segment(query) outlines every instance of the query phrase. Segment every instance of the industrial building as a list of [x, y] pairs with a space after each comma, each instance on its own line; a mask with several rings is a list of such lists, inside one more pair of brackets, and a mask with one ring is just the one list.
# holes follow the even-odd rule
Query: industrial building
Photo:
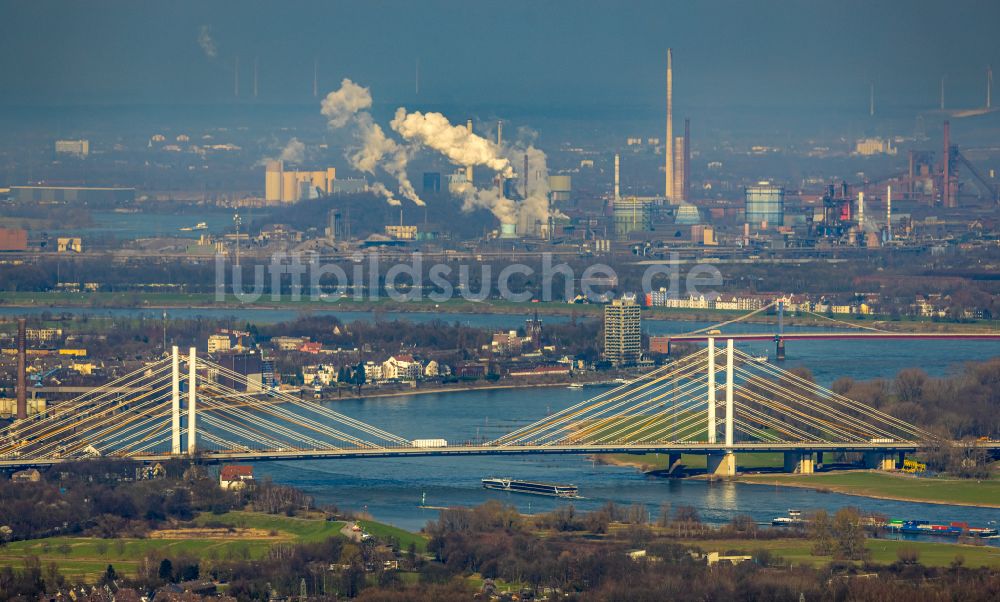
[[23, 251], [27, 250], [27, 231], [20, 228], [0, 228], [0, 251]]
[[549, 175], [548, 182], [550, 193], [550, 202], [567, 202], [571, 200], [572, 182], [571, 176], [567, 175]]
[[130, 203], [135, 201], [135, 188], [99, 187], [24, 186], [11, 186], [11, 194], [17, 202], [25, 203], [36, 202], [69, 202], [92, 203]]
[[634, 296], [624, 296], [613, 301], [604, 307], [604, 347], [605, 359], [615, 366], [631, 365], [637, 363], [641, 357], [641, 307], [637, 304]]
[[89, 154], [89, 141], [84, 138], [79, 140], [55, 140], [55, 154], [70, 155], [80, 158], [86, 158]]
[[293, 203], [302, 200], [318, 198], [333, 193], [336, 176], [336, 169], [330, 166], [324, 171], [285, 171], [284, 161], [272, 160], [265, 163], [265, 201], [272, 202]]
[[423, 192], [428, 193], [436, 193], [441, 191], [441, 176], [440, 172], [423, 172]]
[[655, 205], [661, 201], [660, 199], [645, 197], [632, 197], [618, 198], [613, 205], [613, 217], [614, 233], [617, 240], [628, 240], [630, 235], [634, 232], [647, 232], [651, 230], [653, 209]]
[[766, 181], [762, 181], [755, 185], [746, 187], [745, 192], [745, 222], [755, 227], [767, 228], [768, 226], [775, 227], [782, 226], [784, 218], [784, 201], [785, 191], [783, 187], [777, 186]]

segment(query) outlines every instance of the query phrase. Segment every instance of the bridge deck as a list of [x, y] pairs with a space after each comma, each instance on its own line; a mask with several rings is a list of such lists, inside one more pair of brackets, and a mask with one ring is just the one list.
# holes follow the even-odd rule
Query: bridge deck
[[[868, 443], [759, 443], [747, 442], [732, 445], [697, 443], [654, 444], [560, 445], [522, 445], [514, 446], [458, 445], [438, 447], [398, 447], [310, 450], [203, 452], [200, 457], [207, 462], [244, 461], [266, 461], [324, 459], [503, 455], [627, 453], [634, 454], [657, 453], [678, 453], [702, 455], [727, 453], [800, 452], [882, 452], [886, 453], [915, 452], [922, 444], [915, 442]], [[74, 460], [59, 458], [31, 459], [7, 458], [0, 460], [0, 468], [14, 468], [48, 466]], [[178, 457], [169, 454], [132, 455], [133, 460], [150, 462], [163, 461]], [[990, 442], [976, 446], [993, 452], [1000, 452], [1000, 442]]]

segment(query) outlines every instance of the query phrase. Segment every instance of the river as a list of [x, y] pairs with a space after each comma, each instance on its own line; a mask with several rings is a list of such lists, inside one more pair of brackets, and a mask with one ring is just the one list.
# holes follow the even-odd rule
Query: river
[[[788, 508], [836, 510], [847, 505], [897, 518], [919, 518], [937, 522], [966, 521], [978, 527], [1000, 519], [1000, 510], [881, 500], [801, 489], [698, 480], [682, 480], [647, 477], [634, 468], [595, 464], [588, 457], [556, 455], [508, 457], [435, 457], [392, 459], [340, 459], [257, 463], [257, 478], [270, 476], [274, 481], [298, 486], [321, 502], [369, 512], [377, 519], [414, 531], [438, 515], [437, 507], [457, 505], [472, 506], [495, 498], [510, 503], [525, 513], [547, 511], [570, 501], [482, 490], [480, 479], [491, 475], [577, 484], [583, 498], [572, 502], [579, 510], [592, 510], [609, 501], [625, 505], [637, 503], [646, 505], [654, 517], [662, 504], [695, 506], [704, 521], [723, 524], [739, 514], [749, 514], [762, 523], [787, 513]], [[345, 400], [330, 403], [337, 411], [408, 438], [443, 438], [453, 441], [488, 439], [596, 394], [600, 389], [590, 387], [580, 390], [548, 388], [478, 391]]]
[[[550, 510], [568, 501], [483, 490], [479, 479], [488, 476], [502, 476], [577, 484], [584, 499], [572, 502], [580, 510], [591, 510], [609, 501], [625, 505], [637, 503], [646, 505], [654, 517], [662, 504], [694, 506], [706, 522], [723, 523], [744, 512], [764, 523], [794, 507], [803, 510], [823, 508], [832, 511], [848, 505], [902, 519], [919, 518], [936, 522], [965, 521], [978, 526], [1000, 521], [1000, 510], [880, 500], [800, 489], [695, 480], [672, 480], [648, 477], [633, 468], [599, 465], [582, 456], [543, 456], [497, 457], [486, 456], [457, 458], [347, 459], [258, 463], [257, 475], [302, 488], [322, 503], [371, 512], [377, 519], [414, 531], [438, 515], [435, 507], [479, 504], [491, 499], [505, 500], [527, 513]], [[556, 388], [483, 390], [331, 401], [338, 411], [407, 438], [443, 438], [453, 441], [491, 438], [594, 395], [599, 390]], [[818, 383], [828, 385], [843, 375], [858, 380], [894, 377], [899, 370], [917, 366], [938, 377], [958, 371], [963, 363], [1000, 355], [999, 341], [960, 341], [826, 340], [788, 342], [786, 367], [804, 366], [812, 371]], [[174, 318], [208, 317], [267, 323], [293, 319], [300, 313], [294, 310], [213, 308], [167, 310]], [[510, 329], [523, 325], [524, 315], [386, 313], [381, 318], [424, 321], [436, 318], [481, 327]], [[49, 312], [124, 318], [142, 316], [159, 320], [163, 310], [59, 308], [6, 308], [0, 308], [0, 317]], [[709, 323], [673, 321], [646, 321], [643, 329], [650, 334], [680, 333], [704, 327]], [[772, 325], [740, 324], [724, 327], [723, 332], [774, 332]], [[316, 311], [349, 321], [375, 318], [371, 312]], [[746, 345], [747, 351], [773, 353], [772, 345]], [[563, 321], [569, 318], [546, 316], [544, 321]], [[817, 329], [791, 326], [788, 332]]]

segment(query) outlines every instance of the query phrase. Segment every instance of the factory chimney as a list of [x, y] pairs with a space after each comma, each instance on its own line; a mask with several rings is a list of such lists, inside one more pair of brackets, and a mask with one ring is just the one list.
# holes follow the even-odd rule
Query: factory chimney
[[26, 388], [26, 318], [18, 318], [17, 345], [17, 375], [16, 408], [16, 419], [27, 419]]
[[886, 208], [886, 220], [887, 240], [892, 240], [891, 220], [892, 212], [892, 190], [891, 185], [887, 185]]
[[991, 66], [987, 66], [987, 78], [986, 101], [986, 108], [991, 110], [991, 103], [992, 81], [992, 70]]
[[[466, 167], [466, 178], [469, 185], [474, 187], [473, 180], [473, 167], [470, 165]], [[467, 129], [470, 134], [474, 133], [473, 132], [473, 123], [472, 119], [467, 119]]]
[[666, 92], [666, 138], [664, 148], [666, 156], [665, 163], [665, 196], [668, 200], [672, 200], [674, 185], [674, 159], [673, 112], [673, 107], [672, 90], [673, 86], [672, 77], [672, 48], [668, 48], [667, 53]]
[[234, 96], [238, 98], [239, 96], [239, 56], [237, 55], [234, 62]]
[[952, 196], [951, 185], [950, 152], [950, 123], [946, 120], [943, 125], [943, 147], [942, 170], [942, 197], [943, 205], [950, 208], [954, 206]]
[[859, 236], [863, 236], [864, 224], [864, 192], [859, 190], [858, 195], [858, 226]]
[[258, 59], [256, 56], [254, 59], [253, 84], [253, 97], [256, 99], [258, 95]]
[[684, 185], [683, 189], [684, 199], [687, 200], [690, 186], [690, 140], [690, 119], [685, 117], [684, 140], [684, 167], [683, 171], [684, 181]]
[[875, 113], [875, 90], [874, 83], [870, 83], [870, 104], [869, 109], [870, 117], [874, 117]]
[[314, 58], [313, 83], [313, 96], [314, 98], [318, 97], [318, 59]]
[[614, 184], [613, 199], [616, 203], [620, 198], [620, 156], [617, 152], [614, 156]]
[[502, 128], [503, 124], [502, 120], [498, 120], [497, 127], [497, 141], [496, 143], [498, 147], [502, 146]]
[[524, 155], [523, 183], [523, 195], [524, 199], [527, 199], [529, 194], [528, 179], [529, 181], [529, 158], [527, 152]]
[[942, 76], [940, 84], [940, 110], [943, 111], [945, 110], [945, 78], [946, 77]]

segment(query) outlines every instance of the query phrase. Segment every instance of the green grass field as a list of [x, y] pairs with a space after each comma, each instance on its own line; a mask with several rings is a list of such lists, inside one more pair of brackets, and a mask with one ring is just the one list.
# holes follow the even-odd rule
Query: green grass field
[[[1000, 567], [1000, 547], [965, 545], [945, 543], [904, 541], [885, 539], [870, 539], [865, 543], [870, 552], [872, 561], [879, 564], [890, 564], [898, 560], [897, 551], [901, 548], [910, 548], [918, 550], [920, 563], [926, 566], [948, 567], [959, 554], [964, 560], [964, 566], [971, 567], [985, 566], [995, 568]], [[779, 539], [773, 540], [693, 540], [684, 542], [708, 552], [732, 552], [749, 555], [758, 550], [767, 550], [793, 564], [809, 564], [815, 566], [821, 566], [830, 562], [831, 557], [813, 556], [810, 551], [813, 543], [804, 539]]]
[[904, 500], [995, 507], [1000, 507], [1000, 480], [981, 481], [934, 478], [919, 478], [890, 474], [865, 471], [842, 472], [821, 473], [810, 475], [784, 474], [758, 475], [746, 475], [739, 478], [740, 482], [760, 484], [807, 487], [857, 495]]
[[[321, 518], [300, 518], [244, 512], [229, 512], [221, 515], [201, 514], [193, 521], [197, 527], [226, 526], [242, 529], [256, 529], [261, 531], [258, 537], [235, 533], [230, 537], [166, 539], [147, 539], [125, 538], [107, 540], [87, 537], [59, 537], [13, 542], [0, 548], [0, 566], [21, 567], [26, 556], [37, 556], [44, 567], [53, 561], [68, 578], [93, 582], [104, 572], [108, 564], [112, 564], [119, 573], [135, 575], [143, 558], [150, 553], [161, 556], [192, 556], [204, 560], [248, 559], [262, 558], [272, 546], [281, 543], [319, 542], [331, 537], [341, 537], [340, 531], [346, 523], [339, 521], [327, 521]], [[372, 521], [360, 521], [368, 532], [380, 538], [397, 537], [404, 551], [412, 541], [421, 553], [426, 547], [426, 539], [419, 535]]]
[[390, 538], [394, 538], [399, 541], [400, 549], [405, 552], [412, 542], [418, 552], [426, 552], [427, 540], [424, 536], [406, 531], [390, 525], [367, 520], [359, 520], [358, 523], [366, 532], [380, 539], [386, 540]]
[[234, 527], [258, 529], [269, 531], [274, 531], [297, 542], [318, 542], [338, 535], [344, 523], [311, 518], [289, 517], [257, 513], [235, 511], [218, 515], [203, 513], [194, 520], [196, 524], [203, 525], [216, 523]]

